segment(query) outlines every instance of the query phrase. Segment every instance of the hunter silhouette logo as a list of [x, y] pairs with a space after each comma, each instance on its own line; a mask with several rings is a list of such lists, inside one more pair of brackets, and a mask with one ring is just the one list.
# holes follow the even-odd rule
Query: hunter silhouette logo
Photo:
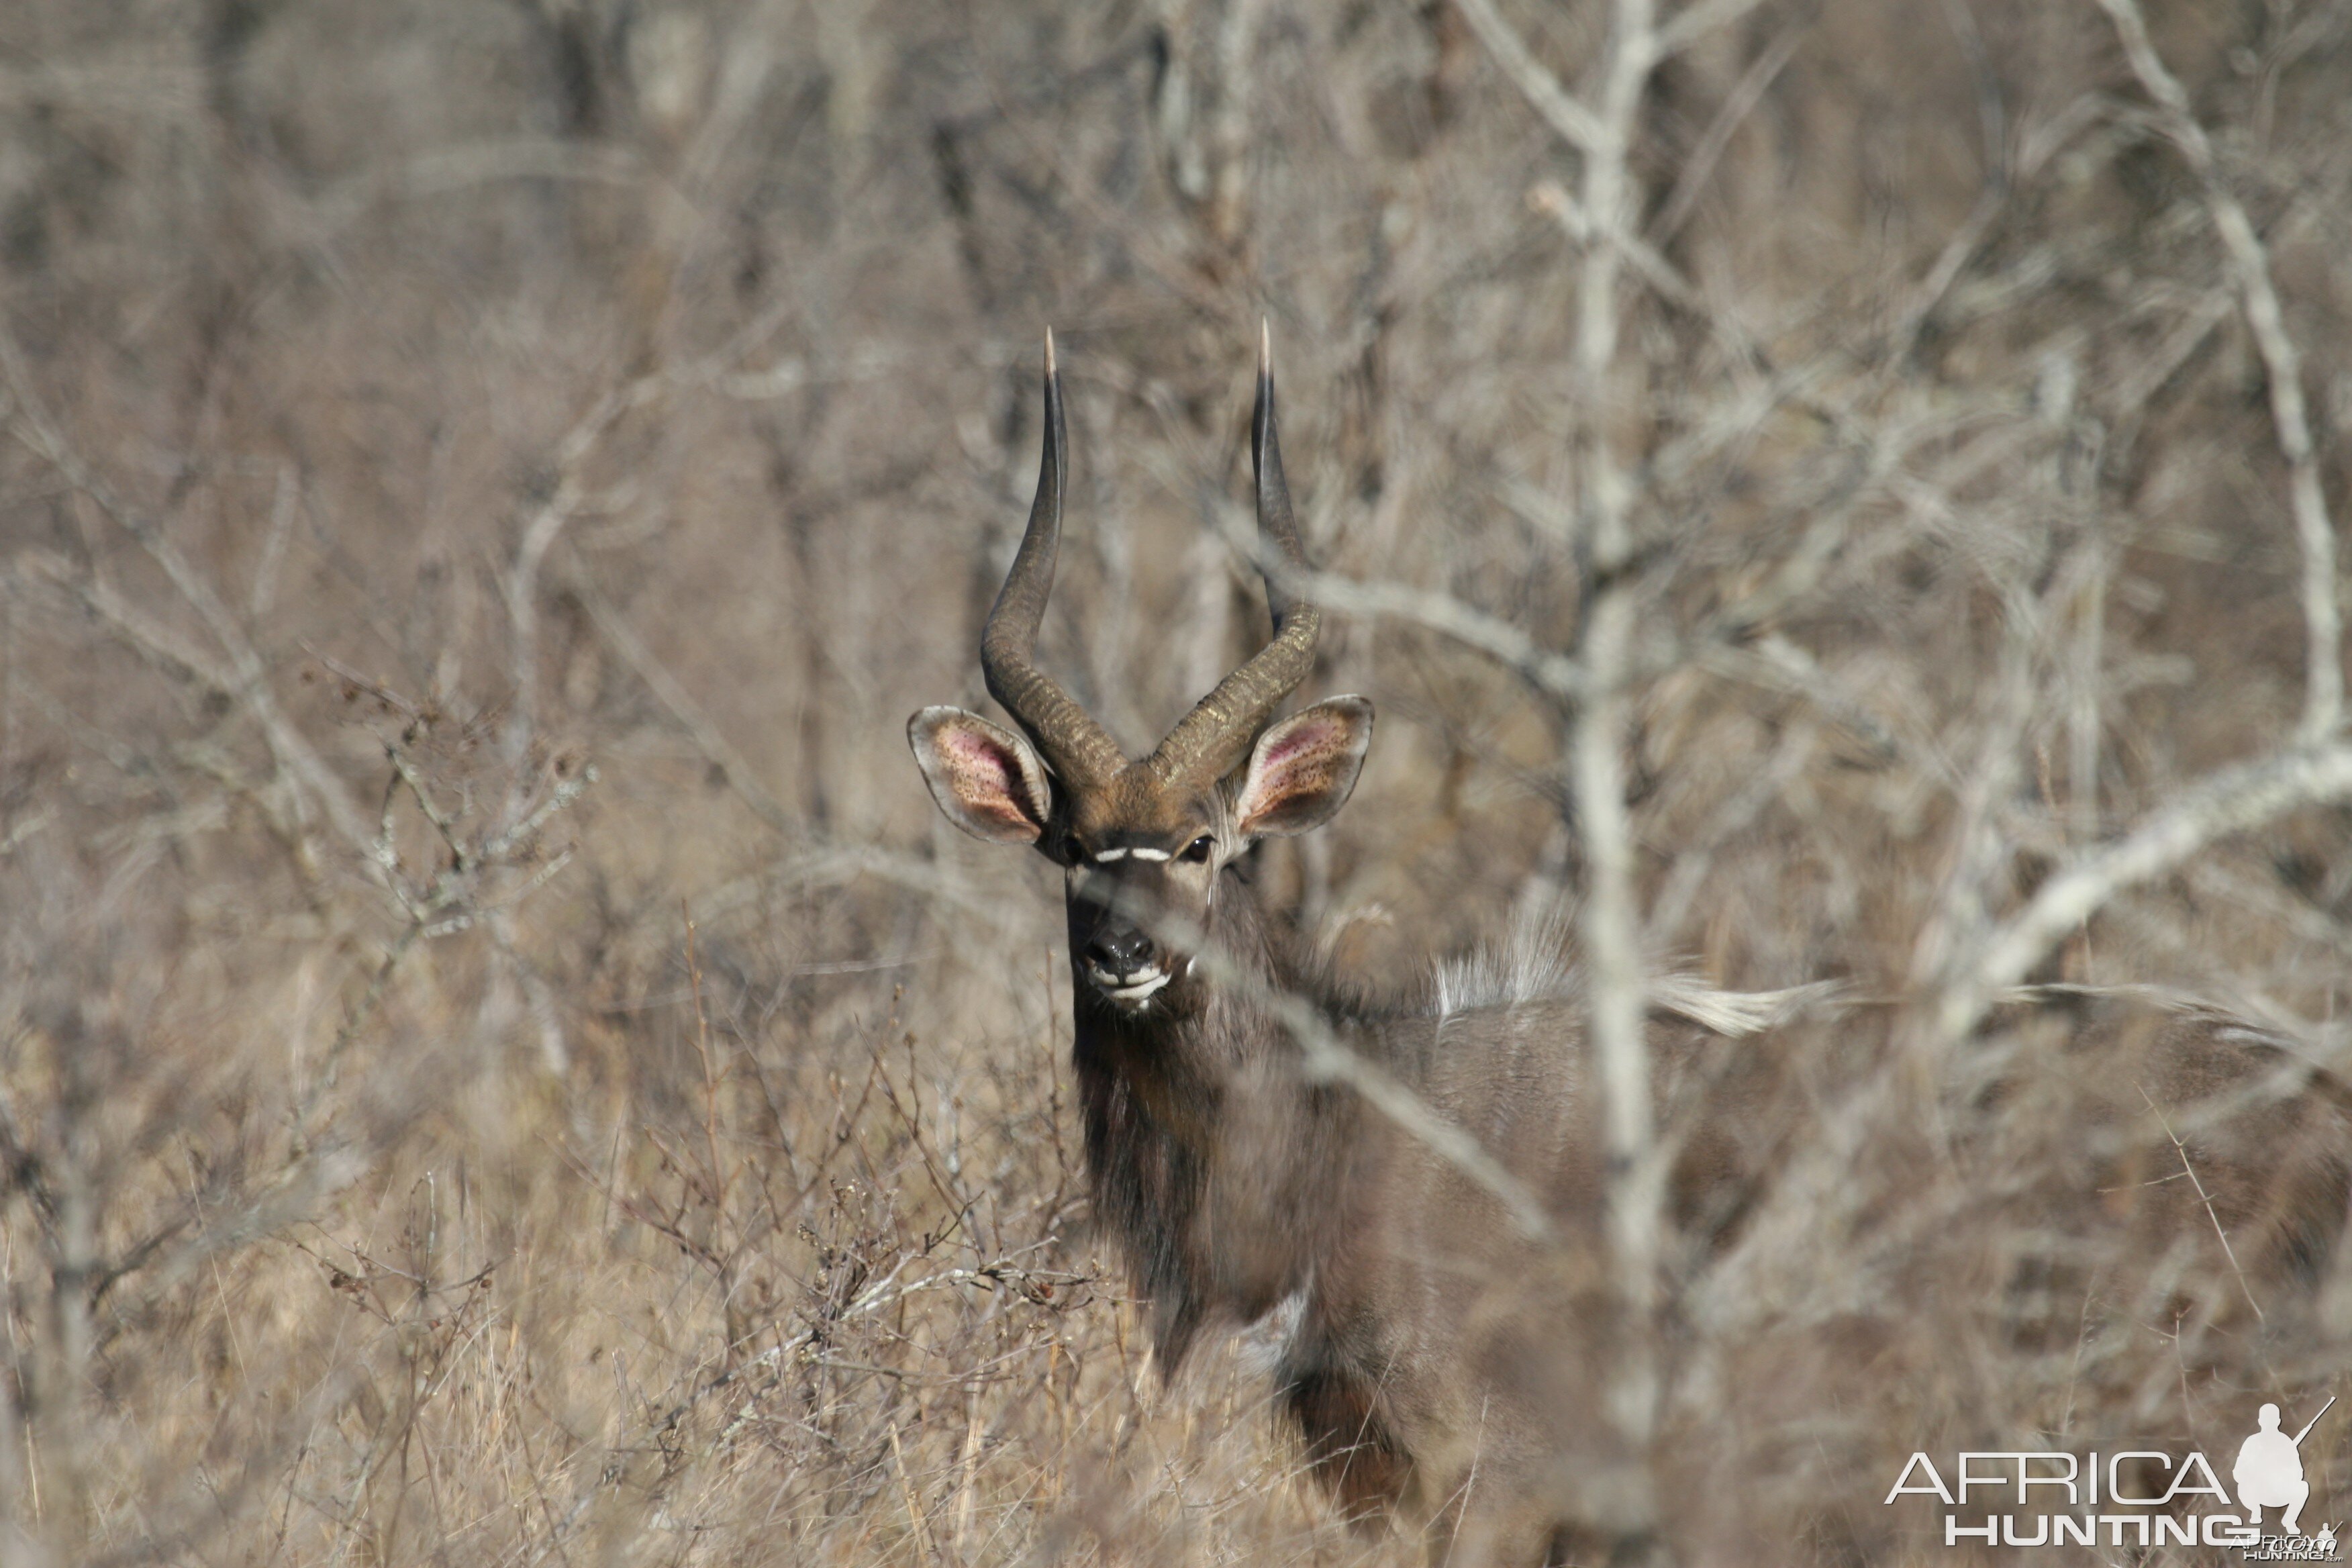
[[2264, 1403], [2258, 1411], [2258, 1429], [2242, 1444], [2231, 1475], [2250, 1525], [2260, 1526], [2263, 1509], [2275, 1507], [2284, 1510], [2280, 1526], [2288, 1536], [2301, 1535], [2297, 1521], [2310, 1490], [2304, 1475], [2300, 1444], [2336, 1401], [2334, 1396], [2291, 1438], [2280, 1430], [2281, 1411], [2277, 1404]]
[[[2293, 1434], [2282, 1429], [2282, 1407], [2267, 1402], [2256, 1413], [2256, 1429], [2241, 1444], [2226, 1486], [2205, 1454], [2142, 1449], [2101, 1450], [2084, 1455], [2060, 1450], [1959, 1452], [1948, 1475], [1927, 1452], [1914, 1452], [1883, 1500], [1891, 1507], [1906, 1495], [1934, 1499], [1944, 1506], [1941, 1533], [1947, 1548], [1977, 1542], [1988, 1547], [2098, 1546], [2156, 1548], [2171, 1545], [2236, 1549], [2247, 1562], [2339, 1562], [2337, 1527], [2326, 1523], [2305, 1535], [2299, 1522], [2313, 1490], [2305, 1472], [2304, 1444], [2337, 1401], [2333, 1395]], [[2277, 1533], [2264, 1533], [2264, 1513], [2278, 1510]]]

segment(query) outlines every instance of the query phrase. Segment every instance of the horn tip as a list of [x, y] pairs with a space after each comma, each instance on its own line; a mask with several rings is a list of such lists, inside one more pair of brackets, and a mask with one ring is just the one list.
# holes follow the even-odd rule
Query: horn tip
[[1271, 356], [1270, 323], [1262, 316], [1255, 391], [1255, 404], [1252, 422], [1252, 453], [1254, 464], [1262, 471], [1266, 457], [1265, 448], [1272, 442], [1275, 394]]
[[1057, 369], [1053, 331], [1049, 323], [1045, 328], [1045, 370], [1047, 376], [1051, 377], [1057, 374]]

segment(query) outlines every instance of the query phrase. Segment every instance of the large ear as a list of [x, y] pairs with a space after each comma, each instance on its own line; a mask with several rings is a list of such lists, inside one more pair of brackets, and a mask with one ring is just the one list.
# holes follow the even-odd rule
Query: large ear
[[952, 823], [972, 836], [994, 843], [1034, 844], [1040, 838], [1051, 807], [1051, 792], [1045, 768], [1027, 741], [967, 711], [945, 705], [921, 709], [908, 721], [908, 742], [938, 805]]
[[1344, 695], [1321, 701], [1265, 730], [1255, 743], [1236, 806], [1240, 830], [1248, 836], [1287, 836], [1305, 832], [1328, 821], [1348, 799], [1357, 781], [1371, 734], [1373, 710], [1369, 699]]

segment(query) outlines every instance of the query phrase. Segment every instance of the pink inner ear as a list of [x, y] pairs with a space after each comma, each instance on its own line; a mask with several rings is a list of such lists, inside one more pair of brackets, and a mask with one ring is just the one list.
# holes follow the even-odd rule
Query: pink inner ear
[[1311, 719], [1303, 715], [1275, 733], [1255, 761], [1238, 809], [1244, 822], [1265, 823], [1296, 801], [1310, 799], [1331, 784], [1334, 763], [1346, 752], [1348, 735], [1345, 725], [1319, 715]]
[[1011, 825], [1033, 824], [1034, 820], [1027, 803], [1025, 784], [1013, 759], [986, 735], [951, 727], [938, 734], [935, 743], [950, 773], [955, 795], [970, 812]]
[[1332, 738], [1329, 724], [1308, 724], [1296, 727], [1265, 752], [1262, 761], [1262, 767], [1269, 773], [1303, 753], [1328, 744]]
[[1002, 749], [983, 735], [960, 729], [948, 729], [939, 736], [940, 750], [960, 769], [968, 770], [974, 775], [993, 777], [1004, 785], [1009, 786], [1013, 770]]

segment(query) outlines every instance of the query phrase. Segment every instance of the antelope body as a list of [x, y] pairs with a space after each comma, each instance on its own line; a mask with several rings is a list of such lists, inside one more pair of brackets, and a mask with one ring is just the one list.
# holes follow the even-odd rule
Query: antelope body
[[[1535, 1563], [1571, 1551], [1580, 1524], [1607, 1526], [1591, 1479], [1622, 1472], [1597, 1396], [1612, 1332], [1597, 1230], [1598, 1150], [1572, 1003], [1496, 986], [1432, 1006], [1380, 1005], [1344, 994], [1298, 959], [1256, 903], [1237, 863], [1257, 838], [1302, 833], [1328, 820], [1350, 794], [1371, 733], [1372, 705], [1359, 696], [1331, 697], [1276, 722], [1275, 710], [1308, 672], [1320, 615], [1285, 581], [1307, 567], [1282, 474], [1270, 368], [1262, 348], [1252, 440], [1261, 542], [1266, 560], [1274, 638], [1194, 708], [1147, 759], [1132, 760], [1032, 658], [1056, 552], [1067, 448], [1050, 336], [1041, 480], [1027, 530], [982, 637], [986, 684], [1024, 733], [951, 707], [925, 708], [909, 721], [910, 743], [939, 805], [958, 826], [986, 840], [1031, 845], [1064, 868], [1075, 995], [1075, 1055], [1094, 1209], [1150, 1303], [1159, 1365], [1172, 1375], [1204, 1333], [1255, 1324], [1276, 1342], [1274, 1376], [1313, 1469], [1351, 1518], [1397, 1510], [1432, 1528], [1433, 1552]], [[1339, 1083], [1309, 1081], [1293, 1037], [1256, 999], [1275, 989], [1309, 997], [1339, 1042], [1465, 1131], [1546, 1201], [1559, 1231], [1546, 1247], [1529, 1247], [1492, 1195]], [[1212, 952], [1227, 966], [1219, 984], [1198, 959]]]

